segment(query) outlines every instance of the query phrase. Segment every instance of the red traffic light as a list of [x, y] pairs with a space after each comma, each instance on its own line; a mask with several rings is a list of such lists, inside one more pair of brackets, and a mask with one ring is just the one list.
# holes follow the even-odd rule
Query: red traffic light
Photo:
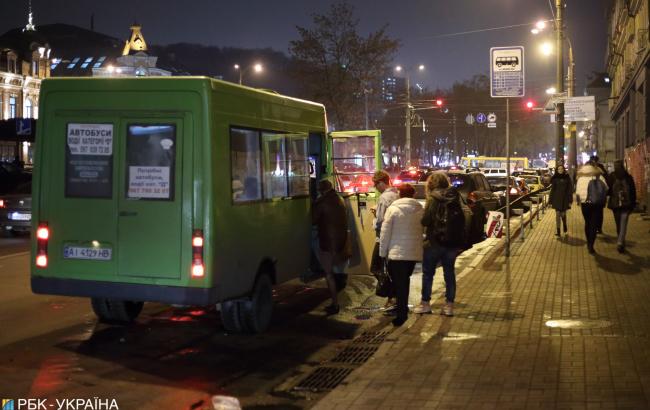
[[530, 110], [532, 110], [535, 106], [535, 102], [531, 100], [530, 100], [526, 102], [526, 108]]
[[443, 104], [443, 100], [441, 99], [436, 99], [436, 101], [435, 102], [438, 107], [441, 107]]

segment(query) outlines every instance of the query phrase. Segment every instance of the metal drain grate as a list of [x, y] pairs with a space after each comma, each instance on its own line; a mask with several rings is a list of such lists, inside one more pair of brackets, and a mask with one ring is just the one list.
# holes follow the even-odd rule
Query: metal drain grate
[[368, 332], [364, 332], [352, 342], [355, 344], [380, 344], [384, 342], [386, 338], [390, 333], [390, 331], [383, 331], [379, 332], [375, 331], [370, 331]]
[[319, 367], [306, 378], [293, 388], [296, 390], [309, 390], [313, 391], [326, 390], [334, 389], [354, 370], [350, 368]]
[[349, 346], [340, 352], [332, 361], [336, 363], [361, 364], [365, 363], [379, 348], [376, 346]]

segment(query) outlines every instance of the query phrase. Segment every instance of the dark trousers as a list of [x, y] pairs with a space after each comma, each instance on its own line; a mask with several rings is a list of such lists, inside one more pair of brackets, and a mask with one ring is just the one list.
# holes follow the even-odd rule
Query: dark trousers
[[582, 212], [585, 223], [585, 236], [587, 241], [587, 245], [589, 249], [593, 248], [597, 234], [599, 216], [598, 212], [600, 211], [602, 216], [602, 207], [589, 204], [582, 204], [581, 207]]
[[396, 316], [398, 320], [405, 320], [408, 315], [408, 303], [410, 284], [410, 277], [414, 269], [416, 262], [414, 261], [388, 260], [387, 267], [395, 288], [397, 309], [396, 310]]
[[596, 231], [598, 232], [602, 232], [603, 223], [604, 215], [604, 206], [594, 206], [596, 215]]

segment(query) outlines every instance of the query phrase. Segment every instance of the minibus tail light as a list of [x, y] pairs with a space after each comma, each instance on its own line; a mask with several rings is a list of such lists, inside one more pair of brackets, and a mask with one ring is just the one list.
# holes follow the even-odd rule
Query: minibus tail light
[[0, 208], [4, 208], [5, 206], [5, 201], [1, 199], [0, 200]]
[[37, 267], [42, 268], [46, 268], [48, 264], [48, 255], [47, 251], [49, 238], [49, 230], [47, 222], [40, 222], [37, 229], [37, 249], [36, 258], [35, 262]]
[[203, 258], [203, 247], [204, 241], [203, 234], [202, 230], [194, 230], [192, 237], [192, 263], [191, 276], [195, 278], [200, 278], [204, 277], [205, 272]]

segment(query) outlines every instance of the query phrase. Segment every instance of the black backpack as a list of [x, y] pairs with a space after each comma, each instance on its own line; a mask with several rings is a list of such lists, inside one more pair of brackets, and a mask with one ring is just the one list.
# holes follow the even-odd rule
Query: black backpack
[[632, 205], [631, 202], [631, 190], [628, 182], [625, 178], [621, 179], [616, 178], [613, 183], [610, 197], [609, 208], [613, 209], [618, 208], [628, 208]]
[[464, 247], [468, 241], [468, 219], [471, 220], [471, 210], [463, 203], [459, 193], [454, 187], [450, 187], [445, 192], [442, 200], [438, 201], [437, 205], [434, 209], [433, 221], [432, 225], [427, 232], [429, 239], [445, 247]]

